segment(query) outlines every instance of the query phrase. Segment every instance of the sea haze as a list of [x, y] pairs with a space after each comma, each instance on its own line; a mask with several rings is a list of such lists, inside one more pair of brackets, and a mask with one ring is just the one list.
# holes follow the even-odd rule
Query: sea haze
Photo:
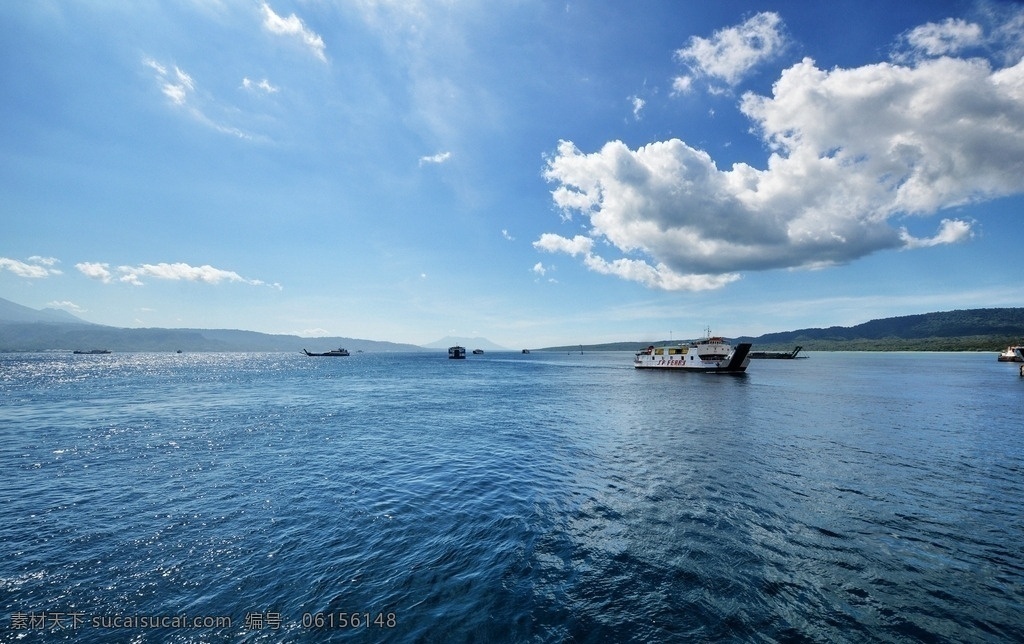
[[1020, 641], [1024, 636], [1024, 522], [1024, 443], [1019, 414], [1024, 378], [992, 354], [811, 353], [808, 360], [755, 360], [743, 377], [635, 371], [629, 353], [488, 353], [455, 362], [437, 353], [357, 354], [344, 358], [311, 358], [289, 353], [128, 353], [103, 355], [31, 354], [0, 355], [0, 639], [7, 641], [141, 642], [498, 641]]

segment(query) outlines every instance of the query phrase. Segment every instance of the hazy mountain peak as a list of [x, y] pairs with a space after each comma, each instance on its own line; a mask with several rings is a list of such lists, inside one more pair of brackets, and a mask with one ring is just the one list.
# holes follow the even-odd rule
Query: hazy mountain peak
[[457, 344], [471, 350], [478, 349], [497, 351], [505, 351], [510, 350], [481, 337], [463, 337], [447, 336], [429, 344], [422, 345], [427, 348], [446, 349]]
[[39, 310], [17, 304], [8, 300], [0, 298], [0, 321], [23, 323], [52, 323], [75, 324], [92, 324], [64, 310], [52, 308], [46, 308]]

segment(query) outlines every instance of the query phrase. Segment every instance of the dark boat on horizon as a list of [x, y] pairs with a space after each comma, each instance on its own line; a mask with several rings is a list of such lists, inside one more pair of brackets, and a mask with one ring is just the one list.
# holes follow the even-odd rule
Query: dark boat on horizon
[[[753, 359], [797, 359], [799, 352], [804, 348], [798, 344], [792, 352], [767, 352], [761, 351], [749, 353], [749, 357]], [[808, 356], [800, 356], [800, 358], [806, 359]]]
[[342, 348], [331, 350], [326, 352], [320, 353], [314, 353], [307, 350], [303, 349], [304, 354], [308, 356], [315, 357], [338, 357], [349, 356], [350, 354], [347, 349]]

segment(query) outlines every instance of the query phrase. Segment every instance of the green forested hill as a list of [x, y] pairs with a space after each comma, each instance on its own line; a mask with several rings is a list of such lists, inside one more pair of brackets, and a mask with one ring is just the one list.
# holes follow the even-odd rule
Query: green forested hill
[[[796, 345], [802, 345], [805, 350], [839, 350], [948, 351], [1000, 351], [1010, 344], [1024, 342], [1024, 308], [987, 308], [949, 311], [878, 319], [849, 327], [808, 328], [753, 337], [741, 337], [734, 340], [752, 342], [758, 350], [790, 350]], [[665, 344], [665, 339], [582, 346], [584, 350], [633, 350], [641, 346]], [[549, 348], [561, 351], [580, 350], [580, 344]]]
[[850, 327], [809, 328], [788, 332], [767, 334], [749, 339], [760, 347], [802, 345], [809, 350], [999, 350], [1024, 338], [1024, 308], [990, 308], [961, 310], [877, 319]]

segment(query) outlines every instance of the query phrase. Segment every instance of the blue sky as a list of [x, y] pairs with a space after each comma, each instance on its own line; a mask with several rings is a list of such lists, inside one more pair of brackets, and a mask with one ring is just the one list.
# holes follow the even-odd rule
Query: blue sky
[[1024, 6], [1008, 2], [613, 2], [325, 0], [182, 0], [178, 2], [38, 1], [0, 3], [0, 297], [35, 308], [60, 307], [92, 322], [125, 327], [238, 328], [273, 333], [343, 336], [425, 344], [446, 336], [482, 336], [509, 348], [699, 336], [705, 329], [731, 336], [863, 322], [873, 318], [961, 308], [1020, 306], [1024, 300], [1021, 211], [1024, 200]]

